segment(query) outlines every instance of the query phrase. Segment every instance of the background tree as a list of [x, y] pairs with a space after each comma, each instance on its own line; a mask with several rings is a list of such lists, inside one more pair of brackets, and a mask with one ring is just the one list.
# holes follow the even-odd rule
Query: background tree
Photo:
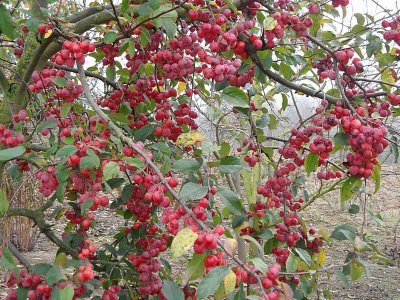
[[[2, 252], [1, 266], [8, 271], [5, 278], [10, 290], [8, 299], [73, 299], [77, 297], [99, 299], [203, 299], [210, 296], [216, 299], [302, 299], [311, 297], [319, 287], [318, 276], [338, 266], [325, 266], [325, 242], [347, 239], [354, 246], [335, 272], [341, 278], [358, 279], [367, 265], [358, 254], [370, 247], [384, 263], [390, 261], [362, 232], [347, 224], [339, 225], [331, 235], [323, 235], [302, 218], [302, 211], [328, 192], [339, 189], [342, 204], [357, 195], [367, 197], [380, 189], [380, 157], [388, 148], [398, 157], [396, 122], [399, 100], [397, 81], [400, 35], [397, 16], [374, 1], [385, 13], [384, 17], [356, 14], [348, 27], [345, 21], [349, 0], [317, 1], [213, 1], [201, 0], [179, 1], [103, 1], [83, 2], [39, 0], [31, 2], [17, 0], [0, 3], [1, 59], [0, 79], [2, 96], [0, 135], [0, 176], [6, 172], [14, 181], [32, 169], [47, 201], [37, 209], [10, 207], [5, 188], [0, 191], [0, 214], [29, 217], [48, 239], [59, 247], [54, 264], [31, 265], [9, 242]], [[107, 243], [96, 245], [91, 238], [95, 230], [96, 211], [105, 206], [116, 212], [113, 217], [126, 222]], [[193, 253], [188, 259], [184, 282], [179, 281], [169, 259], [182, 256]], [[66, 221], [61, 237], [53, 231], [46, 218], [50, 210], [52, 218]], [[305, 187], [306, 180], [313, 176], [319, 180], [320, 188], [311, 196]], [[303, 97], [317, 105], [314, 111], [303, 114], [298, 102]], [[289, 128], [282, 117], [289, 105], [294, 108], [289, 115], [293, 128]], [[26, 267], [18, 271], [12, 253]]]

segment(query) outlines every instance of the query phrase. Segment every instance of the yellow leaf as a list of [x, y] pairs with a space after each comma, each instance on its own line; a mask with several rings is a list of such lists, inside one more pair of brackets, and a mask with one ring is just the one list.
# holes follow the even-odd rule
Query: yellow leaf
[[294, 300], [294, 295], [293, 291], [289, 285], [285, 283], [281, 282], [279, 282], [279, 284], [281, 288], [281, 292], [279, 295], [278, 300]]
[[178, 84], [177, 91], [178, 95], [182, 93], [186, 88], [187, 84], [184, 82], [179, 82]]
[[224, 283], [225, 295], [227, 295], [231, 293], [235, 290], [236, 282], [236, 275], [233, 271], [229, 271], [231, 272], [224, 278]]
[[232, 256], [234, 255], [237, 249], [238, 245], [238, 243], [236, 239], [231, 238], [227, 238], [224, 242], [224, 247], [227, 252]]
[[66, 265], [67, 261], [67, 257], [65, 253], [61, 252], [56, 256], [54, 263], [54, 265], [61, 267], [64, 267]]
[[393, 55], [397, 55], [397, 52], [396, 54], [397, 49], [395, 48], [393, 48], [390, 50], [390, 54]]
[[193, 145], [204, 140], [204, 136], [202, 133], [195, 131], [191, 131], [193, 132], [184, 133], [179, 136], [176, 142], [177, 145]]
[[235, 228], [234, 229], [239, 231], [245, 228], [249, 227], [249, 222], [247, 221], [243, 222], [242, 224]]
[[320, 19], [319, 22], [321, 24], [331, 23], [333, 22], [329, 19]]
[[383, 81], [388, 82], [394, 84], [397, 80], [397, 76], [396, 72], [392, 69], [390, 68], [386, 68], [382, 73], [381, 78]]
[[177, 234], [172, 242], [171, 247], [172, 258], [176, 258], [182, 256], [188, 249], [192, 247], [198, 236], [198, 234], [194, 232], [189, 228], [184, 228]]
[[226, 299], [226, 296], [231, 293], [235, 290], [236, 282], [236, 276], [234, 272], [230, 270], [230, 272], [224, 279], [219, 286], [217, 290], [213, 295], [213, 299], [218, 300]]
[[321, 248], [321, 249], [319, 253], [317, 262], [319, 266], [321, 266], [325, 263], [326, 259], [326, 255], [325, 248]]
[[278, 23], [279, 22], [272, 17], [267, 17], [264, 21], [264, 29], [267, 30], [271, 30], [275, 28], [278, 24]]
[[51, 36], [51, 35], [53, 31], [51, 29], [49, 30], [45, 33], [44, 38], [46, 38], [46, 39]]

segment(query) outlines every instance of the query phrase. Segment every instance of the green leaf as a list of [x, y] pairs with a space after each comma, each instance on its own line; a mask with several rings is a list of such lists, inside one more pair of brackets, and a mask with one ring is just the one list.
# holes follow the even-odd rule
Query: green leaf
[[9, 203], [7, 195], [7, 193], [4, 189], [0, 189], [0, 215], [1, 215], [7, 212], [9, 207]]
[[182, 160], [175, 161], [174, 165], [173, 163], [172, 169], [174, 172], [178, 172], [187, 173], [197, 172], [201, 166], [201, 163], [198, 161], [194, 159], [180, 159]]
[[77, 152], [78, 150], [75, 145], [66, 145], [58, 150], [56, 154], [56, 158], [68, 158]]
[[9, 270], [13, 270], [15, 274], [18, 274], [18, 270], [17, 265], [14, 260], [11, 252], [7, 247], [3, 247], [2, 249], [3, 251], [2, 255], [0, 258], [0, 266], [4, 269]]
[[344, 224], [337, 226], [331, 235], [330, 238], [338, 240], [347, 240], [354, 241], [354, 239], [356, 235], [356, 230], [352, 225], [348, 224]]
[[85, 157], [81, 157], [80, 162], [80, 169], [83, 170], [88, 170], [92, 168], [100, 166], [97, 160], [90, 156], [83, 156]]
[[105, 166], [103, 170], [103, 179], [106, 181], [110, 179], [115, 175], [117, 175], [120, 170], [118, 163], [113, 161], [109, 161]]
[[358, 205], [354, 204], [352, 204], [349, 209], [348, 212], [351, 214], [358, 214], [360, 210], [360, 207]]
[[309, 266], [311, 265], [312, 261], [312, 259], [310, 255], [306, 250], [299, 248], [295, 248], [294, 250], [298, 253], [299, 257]]
[[380, 178], [381, 172], [381, 164], [379, 163], [374, 167], [371, 178], [375, 183], [375, 188], [374, 192], [377, 193], [379, 191], [381, 183], [381, 176]]
[[249, 170], [242, 169], [241, 173], [243, 182], [244, 191], [247, 199], [249, 203], [255, 203], [257, 199], [257, 188], [260, 177], [260, 165], [258, 162], [254, 167]]
[[222, 158], [223, 157], [229, 155], [230, 151], [230, 144], [226, 142], [224, 142], [220, 144], [220, 148], [219, 152]]
[[0, 4], [0, 33], [3, 33], [9, 37], [10, 39], [14, 39], [15, 37], [16, 30], [15, 29], [16, 26], [14, 21], [8, 9], [2, 4]]
[[74, 295], [74, 289], [72, 285], [71, 285], [66, 286], [66, 287], [59, 291], [58, 299], [61, 300], [72, 300]]
[[178, 16], [177, 11], [173, 10], [166, 12], [172, 8], [172, 4], [168, 3], [163, 3], [163, 5], [161, 5], [153, 11], [152, 16], [153, 17], [158, 16], [154, 21], [155, 26], [161, 29], [164, 29], [167, 33], [168, 38], [171, 39], [175, 36], [177, 29], [176, 21]]
[[297, 268], [297, 258], [295, 254], [291, 253], [288, 258], [286, 262], [286, 271], [290, 273], [292, 273], [296, 272]]
[[361, 264], [356, 261], [353, 261], [350, 265], [350, 275], [352, 280], [354, 281], [359, 279], [360, 278], [361, 278], [364, 268]]
[[237, 157], [233, 156], [225, 156], [227, 157], [223, 157], [220, 161], [220, 166], [219, 164], [218, 168], [220, 172], [230, 174], [238, 172], [243, 168], [243, 166], [241, 162]]
[[183, 186], [181, 190], [179, 195], [181, 200], [185, 202], [189, 200], [197, 200], [202, 198], [206, 195], [208, 191], [208, 187], [203, 186], [199, 184], [191, 182], [189, 182], [184, 185]]
[[335, 145], [342, 146], [347, 146], [349, 145], [349, 141], [350, 137], [349, 135], [343, 132], [338, 132], [340, 133], [336, 133], [334, 137], [334, 141]]
[[176, 258], [182, 256], [187, 250], [191, 248], [198, 237], [198, 234], [194, 232], [189, 228], [185, 228], [181, 230], [180, 230], [176, 236], [174, 238], [171, 245], [171, 256], [172, 258]]
[[0, 150], [0, 162], [8, 161], [13, 159], [24, 154], [26, 150], [24, 146], [18, 146], [18, 147], [3, 149], [5, 150]]
[[260, 255], [261, 254], [264, 252], [262, 247], [258, 241], [251, 236], [249, 235], [243, 235], [241, 238], [250, 242], [258, 249]]
[[122, 113], [118, 113], [114, 112], [109, 114], [109, 118], [114, 122], [119, 122], [124, 124], [128, 124], [129, 122], [126, 115]]
[[179, 289], [179, 286], [174, 282], [166, 280], [164, 280], [163, 283], [162, 292], [164, 296], [165, 296], [167, 300], [183, 300], [185, 299], [183, 291]]
[[200, 254], [194, 253], [192, 258], [189, 262], [187, 268], [186, 273], [188, 277], [187, 281], [191, 281], [200, 277], [202, 277], [205, 273], [204, 259], [209, 254], [205, 253]]
[[236, 6], [229, 0], [224, 0], [224, 1], [234, 13], [238, 13], [236, 12], [238, 11]]
[[33, 266], [33, 273], [43, 276], [45, 276], [47, 273], [52, 267], [53, 266], [47, 263], [39, 263]]
[[342, 204], [346, 201], [350, 200], [352, 198], [356, 195], [356, 193], [362, 185], [362, 182], [360, 178], [353, 176], [346, 179], [341, 188], [340, 193], [340, 199]]
[[367, 56], [370, 57], [376, 52], [380, 52], [382, 49], [382, 39], [376, 36], [371, 36], [368, 40], [368, 42], [366, 48]]
[[309, 154], [306, 158], [304, 164], [306, 172], [309, 173], [313, 172], [318, 168], [319, 156], [318, 154], [310, 153]]
[[104, 39], [103, 40], [105, 44], [110, 44], [114, 42], [117, 38], [118, 37], [118, 33], [113, 31], [109, 31], [104, 35]]
[[135, 132], [134, 136], [134, 140], [137, 141], [143, 141], [149, 136], [152, 134], [154, 129], [153, 126], [147, 125], [145, 126], [144, 126]]
[[[145, 28], [143, 26], [139, 37], [140, 39], [140, 44], [142, 48], [145, 48], [148, 44], [149, 43], [151, 38], [150, 35], [149, 31]], [[131, 57], [133, 57], [132, 55]]]
[[80, 208], [81, 212], [83, 212], [93, 206], [94, 202], [94, 200], [93, 199], [89, 199], [87, 200], [81, 204]]
[[347, 278], [343, 272], [339, 270], [334, 270], [334, 272], [339, 278], [346, 287], [350, 286], [349, 285], [349, 282]]
[[198, 300], [203, 299], [214, 294], [216, 291], [218, 287], [224, 279], [230, 272], [230, 271], [227, 267], [223, 266], [218, 266], [220, 267], [213, 268], [204, 278], [199, 284], [197, 288], [196, 297]]
[[126, 12], [126, 10], [127, 10], [129, 6], [129, 2], [131, 1], [127, 0], [122, 0], [121, 7], [121, 12]]
[[52, 80], [54, 84], [55, 84], [59, 87], [65, 87], [69, 86], [68, 82], [67, 81], [64, 77], [57, 77]]
[[365, 17], [361, 14], [359, 13], [355, 13], [354, 15], [356, 18], [358, 24], [360, 25], [364, 25], [365, 21]]
[[129, 200], [132, 196], [134, 191], [133, 186], [130, 184], [126, 185], [125, 185], [121, 193], [121, 197], [123, 202], [125, 202]]
[[232, 106], [237, 107], [248, 108], [249, 106], [249, 101], [247, 96], [245, 92], [237, 87], [229, 86], [223, 90], [223, 92], [220, 97], [221, 97], [221, 100]]
[[291, 78], [294, 74], [294, 73], [290, 66], [286, 64], [282, 63], [280, 65], [280, 71], [285, 79], [290, 80]]
[[62, 105], [60, 111], [60, 115], [62, 118], [66, 118], [71, 109], [73, 105], [72, 103], [66, 103]]
[[272, 60], [272, 52], [269, 50], [265, 50], [261, 51], [257, 51], [257, 54], [262, 64], [264, 69], [267, 70], [271, 68]]
[[268, 270], [268, 266], [260, 257], [257, 257], [250, 259], [250, 261], [262, 274], [266, 275]]
[[52, 266], [48, 271], [45, 276], [46, 278], [46, 284], [51, 285], [61, 280], [67, 279], [66, 278], [62, 272], [61, 268], [56, 266]]
[[218, 188], [218, 193], [220, 196], [221, 200], [226, 208], [234, 215], [241, 215], [243, 211], [243, 209], [241, 201], [238, 195], [235, 194], [235, 193], [228, 189], [220, 188], [219, 190]]

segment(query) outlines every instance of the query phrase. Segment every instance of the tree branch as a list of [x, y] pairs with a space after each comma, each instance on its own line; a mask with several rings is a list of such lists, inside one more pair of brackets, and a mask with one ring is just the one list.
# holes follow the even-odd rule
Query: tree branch
[[17, 248], [2, 235], [0, 231], [0, 241], [2, 241], [4, 242], [6, 246], [11, 252], [18, 260], [22, 265], [28, 269], [28, 271], [32, 271], [32, 266], [23, 255], [19, 252]]
[[44, 215], [43, 211], [39, 210], [33, 210], [25, 208], [10, 208], [7, 212], [7, 216], [23, 216], [33, 220], [43, 234], [45, 234], [47, 238], [60, 248], [64, 252], [70, 255], [74, 258], [78, 258], [78, 252], [74, 249], [69, 246], [63, 241], [55, 235], [51, 229], [50, 225], [45, 222]]
[[[115, 89], [119, 89], [117, 83], [99, 74], [85, 70], [85, 74], [86, 76], [98, 79], [111, 86]], [[59, 66], [53, 63], [50, 63], [48, 64], [57, 69], [60, 69], [74, 73], [79, 73], [79, 71], [78, 70], [74, 68], [70, 68], [66, 66]]]
[[7, 94], [9, 89], [9, 82], [7, 78], [1, 68], [0, 70], [0, 87], [3, 92], [3, 94]]

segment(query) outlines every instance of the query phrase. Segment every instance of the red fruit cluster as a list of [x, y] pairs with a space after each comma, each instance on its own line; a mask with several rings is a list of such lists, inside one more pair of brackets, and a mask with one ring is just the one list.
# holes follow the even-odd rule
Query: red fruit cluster
[[169, 239], [168, 235], [164, 234], [158, 238], [152, 237], [146, 237], [141, 239], [137, 241], [137, 245], [141, 250], [141, 254], [134, 254], [128, 257], [128, 259], [132, 264], [136, 270], [139, 274], [138, 278], [141, 282], [139, 289], [139, 293], [143, 296], [160, 294], [162, 286], [162, 281], [158, 278], [157, 274], [162, 266], [157, 257], [161, 252], [167, 251], [167, 243]]
[[208, 250], [214, 250], [217, 246], [217, 239], [218, 239], [223, 235], [224, 231], [223, 226], [219, 226], [215, 229], [214, 233], [199, 233], [199, 235], [195, 242], [194, 247], [194, 251], [199, 254], [201, 254]]
[[313, 22], [311, 18], [306, 17], [300, 18], [297, 16], [292, 16], [290, 19], [290, 23], [292, 24], [292, 28], [296, 31], [298, 36], [303, 37], [307, 36], [309, 33], [309, 29], [313, 24]]
[[[45, 284], [44, 278], [43, 280], [40, 275], [32, 274], [28, 272], [25, 268], [19, 269], [18, 280], [15, 275], [12, 271], [8, 274], [3, 274], [3, 279], [5, 280], [8, 287], [12, 287], [16, 284], [21, 287], [28, 289], [27, 299], [31, 300], [37, 300], [40, 296], [40, 299], [46, 300], [50, 300], [51, 298], [52, 287]], [[6, 300], [17, 300], [17, 294], [16, 290], [12, 289], [7, 296]]]
[[121, 290], [121, 287], [116, 285], [114, 285], [105, 290], [100, 300], [118, 300], [119, 298], [118, 294]]
[[274, 3], [274, 8], [279, 8], [284, 9], [288, 8], [291, 11], [295, 10], [294, 9], [293, 5], [290, 4], [290, 1], [292, 0], [276, 0]]
[[58, 181], [57, 181], [54, 167], [48, 167], [47, 170], [43, 171], [42, 170], [38, 171], [35, 175], [36, 179], [41, 181], [41, 183], [39, 187], [39, 191], [45, 196], [47, 197], [49, 196], [57, 189], [58, 185]]
[[[176, 52], [175, 53], [168, 50], [159, 51], [159, 52], [150, 59], [154, 63], [158, 63], [164, 72], [165, 78], [171, 79], [186, 78], [190, 75], [194, 73], [195, 69], [193, 60], [189, 57], [183, 57], [180, 53]], [[191, 40], [190, 36], [186, 36], [187, 38]]]
[[317, 154], [322, 158], [325, 159], [329, 157], [329, 153], [333, 150], [332, 141], [328, 139], [321, 136], [317, 136], [313, 141], [314, 142], [310, 144], [309, 148], [312, 153]]
[[217, 252], [216, 254], [208, 255], [204, 260], [204, 265], [206, 269], [206, 273], [207, 273], [213, 269], [215, 267], [220, 266], [224, 266], [227, 264], [225, 260], [224, 259], [225, 256], [223, 252]]
[[83, 283], [91, 280], [94, 279], [93, 266], [92, 264], [88, 263], [89, 264], [79, 266], [79, 271], [77, 275], [77, 279], [81, 282]]
[[29, 121], [29, 118], [27, 113], [26, 110], [21, 110], [17, 113], [19, 114], [14, 114], [13, 117], [14, 122], [18, 123], [21, 122], [25, 122]]
[[89, 241], [88, 239], [84, 241], [84, 248], [80, 247], [79, 252], [79, 258], [80, 260], [89, 259], [93, 259], [94, 257], [94, 255], [97, 250], [97, 249], [96, 245], [90, 243], [90, 239]]
[[343, 128], [350, 136], [349, 144], [354, 152], [355, 153], [349, 153], [346, 158], [350, 165], [349, 171], [350, 175], [367, 178], [371, 176], [375, 165], [378, 163], [377, 156], [383, 152], [388, 145], [388, 142], [384, 138], [388, 132], [387, 127], [372, 128], [362, 124], [360, 120], [356, 119], [352, 119], [352, 117], [346, 117], [342, 119], [342, 124]]
[[12, 148], [16, 147], [22, 143], [23, 143], [25, 139], [23, 135], [22, 134], [18, 135], [15, 135], [12, 130], [4, 127], [4, 125], [0, 124], [0, 143], [4, 146], [9, 147], [7, 148]]
[[342, 177], [342, 173], [340, 171], [336, 171], [336, 172], [332, 170], [328, 170], [330, 171], [322, 172], [318, 172], [317, 174], [317, 178], [320, 180], [329, 180], [333, 179], [340, 178]]
[[63, 48], [52, 57], [52, 61], [56, 64], [60, 66], [65, 65], [71, 68], [75, 65], [75, 61], [79, 64], [84, 64], [85, 60], [84, 56], [88, 53], [95, 51], [96, 48], [95, 45], [87, 41], [76, 42], [64, 41], [62, 47]]
[[18, 38], [15, 40], [16, 46], [13, 50], [14, 55], [19, 58], [20, 57], [22, 56], [23, 52], [24, 41], [23, 38]]
[[[344, 71], [349, 75], [356, 75], [354, 74], [359, 73], [363, 72], [363, 65], [360, 59], [358, 58], [354, 58], [353, 59], [354, 53], [353, 49], [349, 48], [349, 49], [338, 51], [335, 54], [338, 61], [339, 62], [338, 67], [339, 71]], [[348, 64], [351, 58], [353, 58], [352, 60], [352, 64]]]
[[389, 93], [391, 94], [388, 94], [388, 99], [389, 97], [390, 103], [391, 105], [396, 106], [400, 104], [400, 95], [397, 95], [393, 93]]
[[[40, 24], [37, 29], [40, 35], [44, 36], [45, 35], [49, 32], [49, 31], [54, 29], [53, 25], [49, 24]], [[25, 29], [24, 32], [26, 32]]]
[[109, 44], [102, 46], [101, 45], [101, 50], [102, 50], [104, 54], [104, 58], [102, 60], [103, 65], [107, 66], [108, 65], [114, 65], [115, 63], [115, 59], [117, 56], [119, 52], [119, 48], [117, 43], [113, 44]]
[[268, 30], [265, 31], [266, 45], [270, 48], [274, 47], [275, 43], [274, 39], [279, 39], [283, 38], [284, 34], [284, 26], [290, 23], [290, 16], [288, 11], [283, 11], [281, 12], [277, 12], [273, 14], [274, 19], [278, 22], [276, 26], [272, 29]]
[[267, 275], [262, 281], [262, 286], [266, 289], [268, 290], [269, 289], [276, 285], [277, 285], [277, 280], [278, 280], [281, 268], [281, 267], [279, 264], [275, 263], [271, 265], [268, 270]]
[[343, 6], [344, 7], [348, 6], [350, 2], [350, 0], [332, 0], [332, 6], [335, 7]]
[[65, 71], [63, 70], [56, 71], [55, 69], [46, 68], [39, 72], [35, 70], [32, 75], [33, 84], [30, 84], [29, 87], [30, 91], [35, 93], [39, 93], [43, 91], [48, 95], [51, 90], [53, 97], [47, 98], [50, 102], [54, 101], [56, 97], [64, 100], [67, 102], [72, 102], [76, 100], [83, 91], [83, 87], [81, 85], [77, 85], [71, 80], [66, 81], [67, 85], [58, 87], [53, 81], [58, 77], [65, 77]]

